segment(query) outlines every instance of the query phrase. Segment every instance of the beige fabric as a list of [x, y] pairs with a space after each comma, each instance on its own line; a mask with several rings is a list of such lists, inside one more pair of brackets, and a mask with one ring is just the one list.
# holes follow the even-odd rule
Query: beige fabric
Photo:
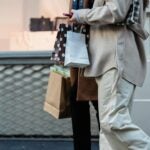
[[[142, 39], [136, 34], [125, 26], [118, 26], [113, 24], [123, 21], [125, 18], [129, 9], [132, 0], [105, 0], [106, 2], [104, 6], [104, 0], [95, 0], [93, 9], [87, 9], [74, 11], [78, 16], [77, 20], [81, 23], [86, 23], [91, 25], [90, 38], [90, 46], [89, 53], [90, 57], [91, 65], [85, 69], [85, 76], [99, 76], [105, 73], [109, 69], [114, 67], [118, 69], [120, 75], [121, 75], [126, 79], [136, 85], [142, 86], [145, 78], [146, 72], [146, 59]], [[140, 31], [135, 31], [141, 33], [141, 31], [144, 25], [144, 21], [143, 4], [140, 0], [141, 10], [140, 14], [139, 23], [142, 28], [136, 28]]]
[[98, 104], [101, 130], [100, 135], [100, 150], [107, 150], [106, 146], [104, 145], [103, 141], [101, 142], [103, 136], [105, 135], [106, 138], [110, 144], [113, 150], [150, 150], [150, 137], [136, 125], [133, 122], [130, 115], [131, 107], [133, 102], [133, 98], [135, 89], [135, 85], [122, 78], [121, 77], [115, 89], [111, 92], [114, 80], [116, 79], [117, 70], [116, 69], [112, 69], [108, 71], [103, 75], [97, 78], [96, 79], [98, 86]]

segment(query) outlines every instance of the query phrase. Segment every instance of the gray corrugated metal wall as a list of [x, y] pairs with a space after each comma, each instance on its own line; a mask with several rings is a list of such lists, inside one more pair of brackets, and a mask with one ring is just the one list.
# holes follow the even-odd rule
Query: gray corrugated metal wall
[[[69, 119], [57, 120], [51, 116], [47, 113], [43, 111], [43, 105], [44, 103], [46, 90], [48, 82], [49, 72], [50, 67], [52, 64], [49, 59], [51, 54], [46, 52], [41, 53], [35, 52], [37, 53], [30, 53], [32, 52], [26, 53], [11, 53], [1, 53], [0, 60], [0, 135], [23, 135], [27, 136], [31, 135], [52, 136], [72, 136], [71, 120]], [[96, 120], [93, 108], [92, 109], [92, 135], [98, 135], [98, 129]]]

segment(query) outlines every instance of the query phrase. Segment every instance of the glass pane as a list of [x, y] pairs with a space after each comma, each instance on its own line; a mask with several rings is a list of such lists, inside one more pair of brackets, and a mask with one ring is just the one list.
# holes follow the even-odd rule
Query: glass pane
[[[62, 21], [66, 21], [66, 19], [64, 18], [60, 18], [63, 17], [61, 13], [68, 12], [69, 8], [69, 1], [71, 0], [0, 0], [0, 51], [25, 51], [52, 50], [57, 31], [56, 30], [56, 17], [60, 19]], [[38, 20], [43, 16], [45, 19]], [[31, 22], [31, 18], [33, 18], [32, 23]]]

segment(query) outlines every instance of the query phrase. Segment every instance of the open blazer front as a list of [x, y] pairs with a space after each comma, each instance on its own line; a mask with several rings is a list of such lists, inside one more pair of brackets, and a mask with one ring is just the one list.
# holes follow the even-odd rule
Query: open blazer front
[[[92, 9], [84, 9], [75, 11], [77, 18], [78, 22], [87, 24], [91, 25], [90, 33], [89, 52], [90, 61], [91, 65], [85, 69], [84, 76], [90, 76], [95, 77], [99, 76], [103, 74], [108, 70], [114, 67], [118, 69], [118, 74], [134, 84], [138, 86], [142, 86], [145, 78], [146, 72], [146, 59], [144, 50], [143, 41], [140, 36], [139, 36], [126, 26], [124, 25], [116, 25], [117, 23], [124, 22], [129, 10], [132, 0], [104, 0], [95, 0], [94, 4]], [[138, 23], [142, 28], [140, 29], [137, 25], [137, 32], [141, 33], [141, 29], [144, 29], [144, 20], [145, 16], [143, 9], [143, 0], [139, 0], [140, 4], [140, 13]], [[136, 29], [136, 24], [135, 27]]]

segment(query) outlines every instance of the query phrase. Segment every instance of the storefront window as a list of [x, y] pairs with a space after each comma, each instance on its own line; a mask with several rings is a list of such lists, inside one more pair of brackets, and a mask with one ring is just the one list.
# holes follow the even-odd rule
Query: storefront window
[[[64, 21], [65, 21], [65, 17], [64, 19], [62, 15], [64, 12], [68, 12], [69, 8], [69, 1], [71, 0], [0, 0], [0, 33], [0, 51], [46, 51], [53, 50], [54, 41], [56, 37], [57, 30], [56, 28], [59, 22], [59, 20]], [[43, 16], [45, 18], [39, 19]]]
[[[66, 20], [63, 16], [62, 14], [69, 11], [69, 6], [70, 0], [0, 0], [0, 51], [48, 51], [53, 50], [53, 47], [57, 32], [57, 28], [60, 22], [66, 22]], [[147, 56], [150, 60], [150, 37], [149, 39], [145, 41], [146, 53]], [[146, 29], [150, 32], [150, 7], [147, 11], [146, 25]], [[42, 21], [42, 16], [44, 17]], [[37, 22], [40, 21], [42, 22]]]

